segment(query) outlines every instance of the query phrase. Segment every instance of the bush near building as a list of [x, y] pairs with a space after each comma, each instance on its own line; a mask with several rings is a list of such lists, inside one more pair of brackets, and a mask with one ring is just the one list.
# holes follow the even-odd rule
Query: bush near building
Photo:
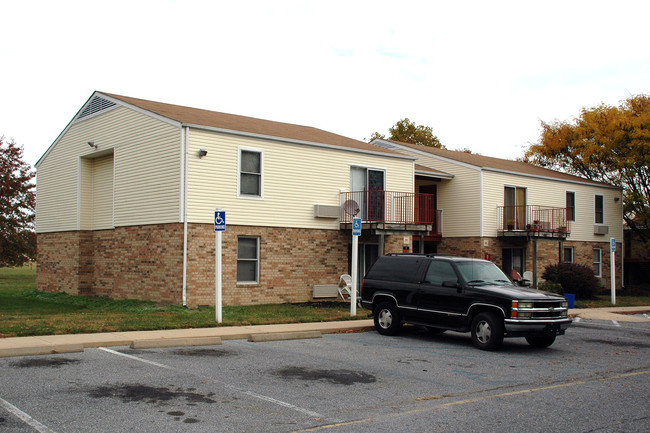
[[553, 283], [561, 284], [563, 293], [570, 293], [575, 294], [578, 299], [596, 299], [600, 285], [598, 280], [594, 275], [593, 269], [591, 267], [575, 263], [561, 263], [547, 266], [544, 271], [542, 278]]

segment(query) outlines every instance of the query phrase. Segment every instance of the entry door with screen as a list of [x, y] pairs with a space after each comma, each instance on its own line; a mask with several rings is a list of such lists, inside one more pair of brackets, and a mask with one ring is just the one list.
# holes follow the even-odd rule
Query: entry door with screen
[[351, 189], [354, 198], [359, 204], [362, 210], [361, 217], [367, 221], [384, 221], [385, 200], [384, 195], [385, 175], [384, 171], [365, 168], [363, 167], [351, 167]]

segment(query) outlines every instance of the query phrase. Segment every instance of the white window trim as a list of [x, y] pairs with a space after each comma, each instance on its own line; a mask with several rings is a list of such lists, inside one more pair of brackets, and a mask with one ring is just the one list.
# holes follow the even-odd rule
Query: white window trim
[[[599, 225], [605, 225], [605, 198], [603, 194], [594, 194], [594, 198], [593, 202], [594, 206], [593, 211], [594, 224]], [[602, 197], [603, 209], [602, 207], [603, 221], [601, 222], [596, 222], [596, 197], [599, 197], [598, 196]]]
[[577, 220], [577, 205], [576, 201], [577, 197], [576, 191], [572, 190], [565, 190], [565, 208], [566, 206], [566, 194], [568, 193], [572, 193], [573, 195], [574, 200], [573, 207], [573, 220], [567, 220], [571, 222], [576, 222]]
[[[237, 241], [238, 245], [240, 239], [256, 239], [256, 248], [257, 256], [255, 260], [257, 264], [256, 269], [255, 281], [236, 281], [237, 285], [260, 285], [260, 273], [261, 261], [260, 259], [261, 255], [260, 246], [261, 244], [259, 236], [238, 236]], [[236, 261], [238, 266], [240, 260], [237, 253]], [[251, 259], [240, 259], [247, 261], [254, 261]]]
[[[264, 200], [264, 149], [239, 146], [238, 149], [238, 158], [237, 181], [237, 199], [256, 200]], [[253, 195], [241, 194], [241, 166], [242, 152], [244, 151], [260, 153], [260, 195]]]
[[599, 257], [600, 257], [600, 261], [598, 262], [594, 261], [594, 266], [597, 262], [599, 265], [599, 272], [594, 276], [598, 277], [602, 277], [602, 268], [603, 264], [602, 255], [602, 249], [598, 247], [596, 247], [592, 249], [594, 251], [598, 250], [600, 252]]

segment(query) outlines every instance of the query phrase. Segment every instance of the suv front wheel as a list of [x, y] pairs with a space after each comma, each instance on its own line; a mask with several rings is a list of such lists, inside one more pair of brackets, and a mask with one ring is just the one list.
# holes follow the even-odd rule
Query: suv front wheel
[[390, 302], [383, 302], [378, 304], [374, 310], [374, 324], [377, 331], [383, 335], [393, 335], [397, 333], [402, 324], [401, 321], [401, 317], [396, 305]]
[[489, 312], [482, 312], [474, 317], [471, 326], [471, 336], [474, 344], [478, 349], [489, 351], [496, 349], [502, 344], [504, 336], [504, 328], [503, 321], [495, 313]]

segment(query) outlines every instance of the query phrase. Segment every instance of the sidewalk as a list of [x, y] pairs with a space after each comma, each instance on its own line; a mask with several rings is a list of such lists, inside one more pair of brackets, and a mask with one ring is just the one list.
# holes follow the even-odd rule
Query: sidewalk
[[[221, 344], [222, 340], [239, 339], [247, 339], [254, 342], [306, 338], [319, 338], [323, 334], [356, 331], [366, 331], [374, 329], [373, 320], [364, 320], [248, 326], [201, 328], [103, 333], [18, 337], [0, 339], [0, 357], [39, 355], [62, 353], [81, 352], [86, 348], [121, 346], [129, 346], [134, 348], [173, 347]], [[569, 310], [569, 316], [583, 319], [614, 320], [621, 322], [650, 322], [650, 319], [632, 315], [650, 312], [650, 306], [645, 307], [617, 307]]]

